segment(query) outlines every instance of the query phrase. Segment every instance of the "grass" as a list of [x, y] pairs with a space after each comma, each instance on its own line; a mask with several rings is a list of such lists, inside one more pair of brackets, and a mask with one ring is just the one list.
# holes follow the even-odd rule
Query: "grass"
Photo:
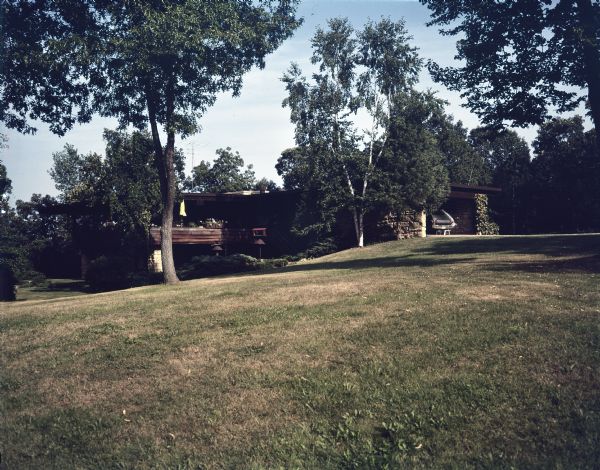
[[113, 293], [0, 305], [0, 328], [0, 452], [8, 468], [250, 468], [515, 467], [598, 468], [600, 460], [600, 235], [570, 236], [427, 239], [388, 243], [340, 253], [273, 272], [190, 281], [176, 286], [154, 286]]
[[17, 293], [17, 301], [40, 300], [61, 298], [81, 295], [87, 293], [87, 289], [84, 281], [75, 279], [48, 279], [46, 285], [40, 286], [19, 286]]

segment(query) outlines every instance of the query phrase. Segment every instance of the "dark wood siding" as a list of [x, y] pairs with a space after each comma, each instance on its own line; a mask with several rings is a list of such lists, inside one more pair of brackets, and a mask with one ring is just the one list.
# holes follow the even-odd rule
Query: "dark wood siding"
[[[173, 245], [202, 245], [225, 244], [252, 243], [256, 237], [267, 237], [267, 232], [265, 228], [241, 229], [215, 228], [217, 229], [199, 228], [173, 227]], [[160, 246], [161, 235], [160, 234], [160, 228], [155, 227], [150, 229], [150, 235], [152, 243], [155, 247]]]

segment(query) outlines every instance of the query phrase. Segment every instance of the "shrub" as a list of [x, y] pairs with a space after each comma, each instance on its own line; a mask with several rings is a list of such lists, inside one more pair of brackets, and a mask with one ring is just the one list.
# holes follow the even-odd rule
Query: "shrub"
[[16, 300], [16, 278], [14, 274], [12, 269], [6, 264], [0, 264], [0, 301], [12, 301]]
[[161, 284], [163, 281], [163, 273], [159, 272], [135, 271], [137, 272], [130, 273], [128, 277], [129, 279], [129, 287], [139, 287], [147, 285], [152, 285]]
[[288, 259], [283, 258], [277, 258], [273, 259], [266, 259], [262, 261], [260, 267], [263, 268], [279, 268], [287, 266], [289, 263]]
[[182, 279], [188, 279], [240, 272], [251, 271], [259, 269], [259, 260], [250, 256], [239, 254], [235, 254], [230, 256], [198, 256], [194, 257], [179, 270], [179, 277]]
[[475, 194], [476, 210], [476, 230], [478, 235], [499, 235], [499, 228], [497, 224], [490, 219], [488, 207], [488, 197], [484, 194]]
[[194, 257], [180, 269], [178, 274], [181, 279], [191, 279], [225, 274], [229, 274], [252, 271], [269, 268], [274, 268], [287, 266], [288, 262], [286, 259], [268, 259], [260, 261], [254, 257], [242, 254], [235, 254], [228, 256], [200, 256]]
[[326, 238], [318, 242], [317, 242], [309, 248], [303, 252], [297, 255], [301, 258], [315, 258], [327, 255], [336, 252], [338, 248], [336, 244], [332, 238]]
[[115, 256], [101, 256], [91, 261], [85, 279], [92, 290], [96, 292], [123, 289], [131, 287], [131, 273], [129, 268], [130, 264], [126, 258]]

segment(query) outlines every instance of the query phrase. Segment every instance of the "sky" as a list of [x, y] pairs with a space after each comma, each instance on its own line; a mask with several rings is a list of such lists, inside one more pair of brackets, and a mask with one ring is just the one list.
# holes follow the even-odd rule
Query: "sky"
[[[275, 52], [266, 58], [266, 68], [253, 70], [245, 76], [241, 96], [234, 98], [227, 94], [219, 95], [216, 104], [206, 112], [200, 121], [203, 131], [185, 140], [177, 139], [176, 145], [185, 151], [187, 172], [201, 160], [214, 160], [216, 149], [228, 147], [239, 151], [246, 164], [253, 164], [257, 178], [266, 177], [280, 182], [274, 167], [282, 151], [294, 145], [293, 128], [289, 118], [289, 109], [281, 107], [286, 95], [284, 85], [280, 79], [292, 62], [298, 63], [306, 75], [310, 74], [311, 39], [317, 27], [325, 27], [327, 19], [340, 16], [347, 17], [356, 28], [361, 28], [368, 19], [376, 20], [382, 17], [390, 17], [393, 21], [404, 17], [409, 33], [413, 36], [412, 45], [418, 47], [421, 57], [433, 60], [442, 65], [453, 65], [455, 52], [455, 38], [440, 36], [436, 27], [426, 27], [429, 16], [428, 9], [416, 1], [406, 0], [303, 0], [297, 13], [304, 18], [303, 26]], [[6, 166], [8, 175], [13, 185], [12, 204], [18, 199], [29, 200], [33, 193], [57, 195], [56, 190], [48, 172], [52, 164], [52, 154], [61, 150], [68, 143], [74, 145], [80, 153], [94, 152], [104, 154], [105, 144], [102, 138], [103, 128], [116, 129], [116, 120], [96, 117], [89, 123], [76, 126], [63, 137], [54, 136], [43, 123], [37, 123], [38, 131], [35, 135], [23, 135], [0, 126], [0, 132], [8, 136], [8, 148], [1, 150], [0, 158]], [[461, 105], [462, 101], [458, 93], [449, 91], [439, 84], [434, 83], [425, 70], [421, 73], [419, 89], [432, 88], [442, 98], [448, 101], [447, 111], [471, 129], [479, 125], [478, 119]], [[529, 141], [534, 137], [532, 128], [518, 131]]]

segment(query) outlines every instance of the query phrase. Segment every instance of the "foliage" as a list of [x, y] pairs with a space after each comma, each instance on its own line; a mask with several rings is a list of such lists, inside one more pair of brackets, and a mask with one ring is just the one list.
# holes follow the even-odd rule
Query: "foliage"
[[254, 185], [254, 189], [260, 191], [264, 192], [266, 191], [271, 192], [280, 190], [279, 186], [275, 181], [271, 180], [264, 177], [258, 180], [257, 180], [255, 184]]
[[[289, 95], [283, 103], [290, 108], [292, 121], [296, 127], [295, 137], [298, 148], [284, 152], [278, 162], [277, 169], [287, 186], [306, 190], [300, 209], [301, 223], [306, 230], [324, 234], [330, 230], [341, 208], [349, 210], [353, 220], [357, 246], [364, 244], [364, 216], [390, 194], [380, 194], [380, 189], [394, 184], [390, 181], [377, 185], [375, 181], [389, 179], [389, 174], [379, 170], [387, 151], [394, 110], [398, 111], [398, 101], [411, 92], [418, 79], [421, 62], [416, 51], [408, 42], [411, 38], [407, 32], [403, 21], [393, 22], [388, 19], [368, 23], [362, 31], [355, 31], [346, 19], [337, 18], [328, 21], [328, 30], [318, 29], [312, 41], [313, 48], [312, 63], [318, 66], [318, 73], [314, 74], [312, 84], [303, 76], [299, 67], [294, 63], [283, 77]], [[360, 133], [352, 118], [360, 110], [370, 117], [370, 128]]]
[[309, 248], [302, 252], [298, 254], [299, 259], [306, 258], [316, 258], [330, 254], [338, 251], [338, 247], [335, 242], [333, 238], [325, 238], [310, 246]]
[[467, 130], [460, 121], [454, 122], [451, 116], [449, 116], [442, 112], [431, 118], [431, 130], [436, 137], [439, 150], [442, 154], [444, 159], [444, 164], [448, 170], [448, 175], [450, 182], [457, 184], [476, 185], [480, 185], [489, 183], [491, 179], [490, 171], [480, 153], [475, 150], [467, 137]]
[[[68, 145], [61, 151], [53, 154], [54, 164], [50, 173], [60, 194], [59, 200], [68, 205], [64, 208], [71, 213], [70, 228], [75, 244], [89, 256], [96, 257], [103, 254], [116, 253], [136, 257], [141, 260], [146, 258], [148, 233], [151, 223], [160, 223], [161, 197], [152, 139], [147, 132], [136, 131], [129, 133], [118, 131], [105, 130], [103, 135], [106, 143], [105, 157], [95, 154], [82, 155], [72, 146]], [[179, 181], [183, 180], [183, 153], [176, 148], [175, 155], [175, 166]]]
[[488, 207], [488, 197], [484, 194], [475, 194], [476, 214], [475, 213], [476, 230], [477, 235], [497, 235], [500, 233], [498, 225], [491, 220]]
[[284, 150], [279, 157], [275, 166], [278, 175], [282, 177], [284, 190], [303, 190], [309, 188], [311, 180], [311, 167], [312, 160], [308, 154], [310, 149], [297, 146]]
[[135, 271], [132, 258], [116, 255], [103, 255], [90, 262], [88, 269], [86, 273], [85, 280], [91, 291], [96, 292], [103, 292], [162, 283], [162, 273], [150, 273], [145, 270], [141, 271]]
[[[57, 278], [76, 277], [80, 275], [80, 261], [79, 250], [75, 245], [73, 238], [73, 226], [69, 216], [53, 212], [51, 209], [59, 204], [55, 198], [34, 193], [29, 201], [16, 200], [16, 212], [15, 227], [26, 241], [28, 259], [34, 269], [46, 276]], [[32, 275], [27, 275], [29, 281]]]
[[600, 227], [600, 164], [595, 154], [595, 140], [593, 132], [585, 132], [581, 116], [567, 119], [554, 119], [541, 126], [533, 144], [535, 157], [531, 164], [531, 179], [528, 185], [531, 210], [530, 221], [534, 231], [557, 232], [598, 231]]
[[230, 147], [216, 150], [217, 157], [212, 164], [206, 161], [201, 161], [197, 166], [193, 168], [191, 178], [187, 179], [184, 186], [188, 190], [198, 192], [212, 192], [216, 193], [249, 190], [253, 189], [257, 183], [252, 165], [248, 165], [244, 170], [244, 162], [238, 151], [234, 153]]
[[423, 93], [412, 91], [396, 99], [392, 112], [389, 133], [389, 144], [381, 164], [381, 177], [375, 181], [374, 185], [379, 187], [379, 199], [385, 203], [383, 208], [398, 212], [408, 209], [419, 211], [424, 209], [432, 211], [438, 208], [446, 198], [449, 191], [448, 173], [442, 153], [439, 148], [435, 134], [429, 130], [433, 122], [442, 111], [443, 102], [429, 92]]
[[463, 61], [461, 67], [443, 67], [429, 63], [433, 78], [460, 92], [467, 101], [468, 107], [480, 117], [484, 124], [499, 126], [507, 121], [519, 126], [544, 123], [552, 109], [563, 112], [572, 110], [587, 98], [583, 92], [587, 87], [589, 104], [598, 137], [600, 133], [600, 3], [593, 0], [570, 0], [557, 2], [520, 0], [504, 2], [473, 0], [419, 0], [431, 9], [432, 19], [429, 25], [442, 25], [442, 34], [459, 36], [456, 59]]
[[[76, 121], [87, 122], [94, 113], [117, 118], [122, 128], [132, 125], [140, 129], [150, 125], [161, 191], [163, 268], [166, 283], [177, 282], [172, 254], [171, 226], [176, 192], [174, 160], [176, 134], [186, 136], [198, 131], [198, 120], [215, 101], [218, 93], [231, 90], [235, 96], [240, 92], [243, 74], [255, 66], [263, 67], [265, 56], [275, 50], [300, 23], [295, 17], [296, 0], [270, 1], [225, 0], [216, 2], [193, 0], [161, 2], [125, 2], [113, 0], [87, 0], [80, 2], [61, 0], [37, 3], [24, 0], [2, 1], [3, 30], [2, 38], [4, 66], [1, 70], [0, 118], [7, 126], [25, 132], [35, 131], [26, 119], [35, 118], [48, 123], [52, 131], [61, 134], [70, 129]], [[159, 125], [167, 137], [165, 146], [161, 141]]]
[[5, 263], [0, 261], [0, 301], [12, 301], [16, 300], [16, 286], [17, 280], [14, 274], [12, 269], [9, 265]]
[[259, 260], [251, 256], [240, 254], [234, 254], [227, 256], [200, 256], [194, 257], [179, 270], [180, 277], [183, 279], [192, 279], [211, 276], [244, 272], [261, 270], [262, 269], [283, 267], [287, 265], [288, 261], [284, 259], [271, 259]]
[[0, 201], [7, 197], [10, 193], [12, 189], [12, 184], [10, 179], [8, 178], [6, 168], [0, 159]]
[[29, 259], [31, 247], [27, 238], [21, 229], [21, 222], [17, 213], [9, 204], [9, 196], [12, 190], [11, 181], [7, 175], [6, 168], [0, 160], [0, 265], [2, 265], [11, 272], [11, 276], [15, 276], [17, 280], [23, 280], [40, 274], [35, 272]]
[[129, 274], [131, 271], [131, 261], [125, 258], [117, 256], [100, 256], [90, 262], [88, 269], [85, 276], [85, 280], [92, 290], [97, 292], [124, 289], [130, 287], [130, 279]]
[[472, 130], [469, 136], [470, 143], [484, 160], [491, 175], [491, 183], [495, 186], [501, 188], [502, 192], [493, 196], [490, 207], [497, 216], [496, 220], [500, 225], [503, 233], [521, 233], [525, 232], [530, 221], [530, 213], [529, 200], [531, 176], [530, 149], [528, 143], [513, 130], [496, 131], [489, 128], [477, 128]]

